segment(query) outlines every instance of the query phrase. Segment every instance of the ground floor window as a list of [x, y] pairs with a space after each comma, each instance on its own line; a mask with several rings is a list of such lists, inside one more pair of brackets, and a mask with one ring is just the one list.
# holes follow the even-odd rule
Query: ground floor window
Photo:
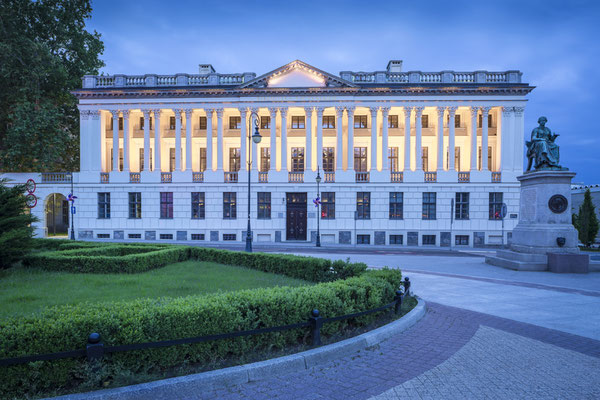
[[469, 245], [469, 235], [456, 235], [455, 238], [455, 245]]
[[162, 240], [172, 240], [173, 238], [173, 234], [160, 234], [159, 238]]
[[141, 239], [141, 234], [137, 233], [135, 234], [128, 234], [128, 238], [131, 239]]
[[205, 240], [205, 234], [197, 234], [192, 233], [191, 236], [191, 240]]
[[389, 244], [392, 245], [402, 245], [403, 243], [403, 235], [390, 235], [389, 238]]
[[435, 245], [436, 243], [436, 235], [423, 235], [422, 238], [422, 244], [425, 245]]
[[223, 234], [223, 241], [235, 241], [236, 239], [236, 234]]
[[357, 235], [357, 241], [356, 239], [357, 244], [370, 244], [370, 235], [360, 234], [362, 235]]

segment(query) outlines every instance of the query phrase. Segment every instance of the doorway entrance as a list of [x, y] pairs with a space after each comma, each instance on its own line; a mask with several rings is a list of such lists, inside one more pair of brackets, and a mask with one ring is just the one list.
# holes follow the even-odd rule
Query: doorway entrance
[[69, 203], [64, 195], [57, 193], [53, 193], [46, 198], [45, 205], [45, 211], [47, 234], [49, 236], [56, 236], [67, 235], [69, 223]]
[[286, 193], [287, 206], [286, 217], [286, 240], [307, 240], [307, 193]]

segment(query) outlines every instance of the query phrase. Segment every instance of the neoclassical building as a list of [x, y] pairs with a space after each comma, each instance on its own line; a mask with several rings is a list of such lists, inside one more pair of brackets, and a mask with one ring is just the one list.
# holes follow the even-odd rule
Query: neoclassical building
[[[319, 213], [312, 200], [317, 197], [317, 173], [322, 179], [319, 186], [321, 202], [320, 227], [322, 243], [396, 245], [474, 246], [507, 242], [518, 219], [519, 187], [516, 177], [523, 172], [524, 133], [523, 112], [531, 86], [521, 81], [521, 71], [428, 72], [402, 70], [402, 61], [391, 60], [383, 71], [331, 74], [297, 60], [258, 77], [255, 73], [220, 74], [210, 65], [201, 65], [198, 74], [84, 76], [82, 88], [73, 92], [79, 100], [81, 123], [81, 164], [79, 173], [5, 174], [19, 183], [33, 176], [39, 203], [31, 210], [41, 219], [36, 233], [42, 236], [69, 229], [69, 208], [63, 197], [70, 193], [71, 175], [76, 196], [75, 235], [82, 239], [182, 241], [244, 241], [246, 232], [248, 173], [252, 182], [251, 201], [253, 240], [260, 242], [315, 241]], [[255, 123], [262, 138], [260, 143], [248, 142], [248, 132], [255, 133]], [[509, 209], [503, 227], [499, 215], [503, 202]]]

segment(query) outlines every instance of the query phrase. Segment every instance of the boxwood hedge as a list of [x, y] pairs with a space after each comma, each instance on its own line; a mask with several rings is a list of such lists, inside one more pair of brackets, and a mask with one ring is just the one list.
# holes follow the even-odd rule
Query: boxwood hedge
[[[306, 321], [312, 308], [318, 308], [324, 317], [341, 315], [374, 308], [392, 301], [395, 290], [401, 282], [401, 273], [397, 270], [363, 272], [361, 276], [303, 287], [279, 287], [179, 298], [140, 299], [135, 301], [94, 304], [88, 303], [50, 308], [37, 315], [0, 321], [0, 358], [47, 353], [85, 348], [87, 336], [92, 332], [99, 332], [107, 346], [182, 338], [289, 324]], [[144, 374], [188, 363], [206, 364], [257, 350], [281, 348], [287, 345], [306, 343], [309, 339], [309, 328], [189, 345], [181, 345], [164, 348], [111, 354], [105, 357], [100, 368], [89, 374], [89, 366], [84, 359], [69, 359], [39, 362], [0, 368], [0, 398], [23, 396], [83, 385], [89, 388], [90, 380], [100, 382], [120, 374]], [[286, 256], [260, 255], [238, 258], [233, 254], [196, 251], [196, 257], [201, 255], [243, 260], [256, 268], [264, 262], [269, 266], [262, 269], [297, 274], [295, 267], [285, 267], [286, 261], [295, 262]], [[316, 260], [309, 276], [315, 277], [327, 274], [324, 260]], [[348, 320], [324, 325], [322, 335], [329, 335], [342, 329]], [[349, 322], [355, 325], [364, 325], [372, 321], [373, 316], [365, 316]]]

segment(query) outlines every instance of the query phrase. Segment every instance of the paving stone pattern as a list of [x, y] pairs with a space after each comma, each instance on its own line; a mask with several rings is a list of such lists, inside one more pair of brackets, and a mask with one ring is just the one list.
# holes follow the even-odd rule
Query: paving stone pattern
[[[152, 393], [159, 398], [199, 399], [368, 399], [374, 396], [385, 395], [380, 399], [395, 398], [417, 398], [471, 397], [474, 392], [480, 398], [534, 398], [538, 397], [559, 398], [598, 398], [597, 386], [600, 381], [600, 341], [480, 313], [429, 302], [427, 315], [413, 328], [372, 348], [318, 367], [299, 373], [283, 375], [276, 378], [199, 393], [181, 391], [164, 397], [158, 392]], [[485, 373], [486, 390], [473, 374], [479, 370]], [[447, 365], [457, 365], [455, 374], [446, 376]], [[510, 351], [509, 358], [498, 357], [498, 351]], [[455, 382], [460, 382], [459, 393], [452, 393]], [[560, 383], [565, 392], [556, 392], [556, 383]], [[539, 373], [539, 377], [534, 380], [530, 377]], [[555, 357], [560, 363], [550, 362]], [[507, 391], [510, 386], [518, 387]]]

